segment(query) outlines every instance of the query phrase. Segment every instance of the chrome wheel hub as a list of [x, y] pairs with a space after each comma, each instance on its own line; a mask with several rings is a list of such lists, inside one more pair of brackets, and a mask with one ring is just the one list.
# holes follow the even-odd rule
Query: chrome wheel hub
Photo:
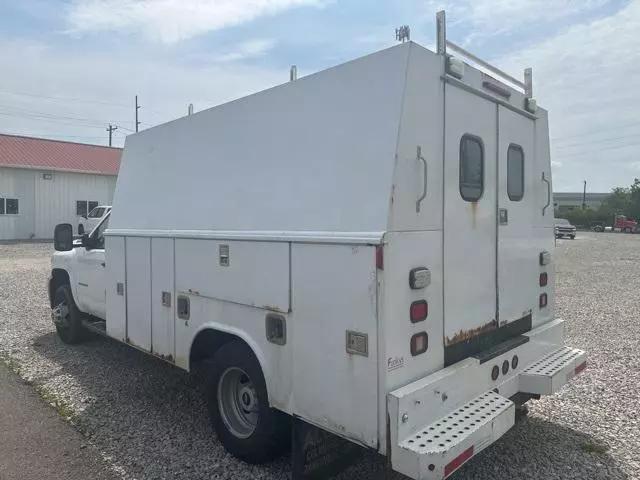
[[259, 402], [256, 390], [249, 376], [241, 368], [235, 367], [229, 367], [221, 376], [218, 383], [217, 394], [218, 408], [222, 419], [225, 425], [233, 435], [239, 438], [247, 438], [253, 433], [257, 425], [259, 417]]
[[52, 309], [51, 315], [53, 323], [57, 326], [64, 327], [69, 327], [69, 307], [63, 302], [58, 305]]

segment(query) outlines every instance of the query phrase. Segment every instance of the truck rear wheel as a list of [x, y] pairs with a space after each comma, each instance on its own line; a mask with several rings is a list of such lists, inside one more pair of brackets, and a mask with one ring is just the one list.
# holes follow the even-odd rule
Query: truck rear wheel
[[83, 338], [84, 331], [82, 325], [82, 314], [79, 310], [76, 305], [69, 285], [63, 285], [57, 288], [54, 297], [54, 306], [52, 310], [52, 318], [57, 330], [58, 335], [63, 342], [69, 344], [78, 344]]
[[290, 418], [285, 414], [269, 407], [265, 380], [259, 363], [250, 348], [241, 341], [232, 341], [222, 346], [216, 353], [210, 365], [206, 387], [206, 398], [211, 421], [219, 439], [227, 451], [238, 458], [252, 464], [264, 463], [276, 458], [290, 448]]

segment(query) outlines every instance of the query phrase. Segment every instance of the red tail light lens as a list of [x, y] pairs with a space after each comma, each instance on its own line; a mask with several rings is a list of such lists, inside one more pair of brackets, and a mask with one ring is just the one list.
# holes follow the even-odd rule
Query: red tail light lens
[[539, 307], [542, 308], [546, 307], [547, 305], [548, 300], [547, 295], [546, 293], [542, 293], [539, 297]]
[[424, 300], [419, 300], [421, 301], [416, 301], [411, 304], [410, 309], [410, 318], [412, 323], [416, 323], [422, 321], [426, 319], [428, 315], [428, 303]]
[[421, 333], [414, 334], [411, 339], [410, 344], [410, 350], [412, 355], [415, 356], [419, 355], [427, 351], [428, 347], [428, 336], [426, 332], [419, 332]]
[[539, 283], [540, 287], [543, 287], [547, 285], [548, 281], [548, 274], [545, 272], [544, 272], [540, 274], [539, 279]]

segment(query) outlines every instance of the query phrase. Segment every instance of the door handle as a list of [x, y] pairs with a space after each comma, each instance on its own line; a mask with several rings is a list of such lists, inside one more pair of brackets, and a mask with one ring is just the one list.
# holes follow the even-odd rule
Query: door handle
[[105, 267], [105, 262], [101, 262], [101, 266], [104, 267]]
[[551, 200], [551, 186], [549, 180], [545, 177], [545, 173], [543, 170], [542, 175], [542, 181], [546, 183], [547, 185], [547, 202], [545, 205], [542, 209], [542, 214], [544, 217], [546, 209], [550, 206]]
[[427, 178], [428, 180], [427, 171], [427, 164], [426, 159], [422, 156], [421, 151], [421, 146], [417, 146], [417, 160], [421, 161], [424, 167], [423, 178], [423, 191], [421, 195], [416, 202], [416, 213], [419, 213], [422, 202], [426, 196], [427, 192]]

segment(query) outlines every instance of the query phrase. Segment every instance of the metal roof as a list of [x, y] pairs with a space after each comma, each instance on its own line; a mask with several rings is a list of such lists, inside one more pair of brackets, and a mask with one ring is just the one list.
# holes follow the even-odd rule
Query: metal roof
[[39, 138], [0, 134], [0, 167], [4, 167], [61, 171], [107, 175], [117, 175], [119, 169], [122, 149], [102, 146]]

